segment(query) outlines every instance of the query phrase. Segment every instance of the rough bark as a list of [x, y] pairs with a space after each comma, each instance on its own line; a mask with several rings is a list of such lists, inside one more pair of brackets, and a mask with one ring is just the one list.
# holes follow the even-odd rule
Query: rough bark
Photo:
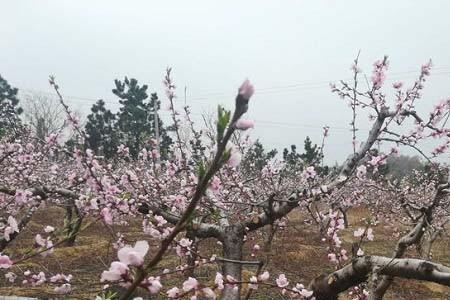
[[[432, 203], [428, 207], [424, 209], [423, 215], [421, 219], [413, 229], [406, 235], [401, 238], [398, 242], [395, 250], [392, 257], [397, 258], [403, 257], [407, 249], [411, 246], [419, 243], [423, 236], [426, 230], [433, 221], [433, 214], [434, 210], [440, 203], [447, 196], [449, 192], [449, 179], [447, 179], [447, 182], [442, 182], [437, 186], [437, 190]], [[370, 291], [369, 300], [382, 300], [386, 292], [392, 283], [395, 277], [389, 276], [382, 276], [381, 280], [376, 284], [374, 288]]]
[[272, 243], [275, 236], [277, 230], [277, 226], [273, 224], [270, 224], [267, 229], [266, 234], [266, 236], [264, 242], [264, 251], [266, 252], [270, 252], [272, 248]]
[[338, 299], [339, 294], [354, 286], [366, 281], [370, 273], [375, 269], [379, 275], [387, 276], [392, 278], [397, 277], [434, 282], [446, 286], [450, 286], [450, 268], [443, 265], [419, 259], [392, 258], [377, 256], [365, 256], [353, 260], [352, 263], [330, 274], [325, 274], [318, 277], [313, 280], [309, 287], [314, 293], [316, 300], [333, 300]]
[[[244, 233], [244, 228], [240, 225], [230, 225], [224, 229], [224, 233], [222, 242], [223, 244], [223, 254], [225, 259], [231, 260], [242, 261], [242, 252]], [[228, 261], [223, 261], [223, 276], [225, 277], [228, 275], [239, 281], [241, 280], [242, 264], [234, 262]], [[222, 300], [240, 300], [240, 286], [225, 285], [225, 287], [222, 293]]]
[[431, 259], [431, 253], [432, 247], [437, 238], [441, 233], [441, 231], [440, 230], [436, 230], [432, 232], [428, 230], [427, 234], [424, 235], [421, 241], [419, 250], [421, 258], [428, 260]]
[[68, 204], [66, 208], [65, 227], [66, 239], [64, 246], [71, 247], [75, 245], [76, 238], [82, 224], [83, 218], [79, 210], [72, 199], [70, 199]]

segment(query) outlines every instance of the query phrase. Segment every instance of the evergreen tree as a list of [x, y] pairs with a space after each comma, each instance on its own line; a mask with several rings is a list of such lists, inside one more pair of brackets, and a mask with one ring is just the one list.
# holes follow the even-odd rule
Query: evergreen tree
[[286, 148], [284, 148], [283, 153], [283, 159], [286, 164], [291, 168], [295, 168], [297, 166], [303, 166], [303, 163], [301, 159], [301, 156], [298, 152], [297, 154], [296, 145], [291, 145], [290, 150], [290, 151]]
[[267, 163], [276, 156], [278, 150], [273, 149], [268, 152], [266, 152], [262, 144], [257, 140], [247, 152], [241, 164], [242, 168], [249, 174], [253, 174], [258, 172], [262, 170]]
[[304, 153], [303, 153], [299, 156], [302, 160], [304, 165], [313, 165], [319, 163], [323, 158], [323, 156], [320, 151], [320, 147], [317, 146], [317, 144], [312, 145], [312, 142], [308, 135], [304, 141]]
[[317, 172], [324, 175], [328, 174], [329, 170], [329, 166], [320, 166], [323, 159], [323, 155], [319, 146], [316, 144], [313, 145], [311, 140], [308, 135], [304, 141], [304, 153], [298, 153], [295, 145], [291, 145], [290, 151], [286, 148], [284, 149], [283, 154], [283, 159], [287, 165], [289, 171], [295, 172], [298, 171], [302, 171], [306, 167], [310, 166], [314, 166]]
[[22, 108], [18, 107], [19, 99], [17, 98], [18, 90], [19, 89], [11, 87], [5, 79], [0, 76], [0, 137], [10, 130], [15, 128], [20, 125], [20, 121], [19, 116], [22, 112]]
[[[120, 141], [129, 148], [131, 157], [137, 158], [139, 152], [146, 144], [149, 139], [155, 137], [155, 110], [156, 114], [160, 108], [160, 102], [155, 92], [151, 96], [150, 101], [146, 101], [148, 97], [147, 91], [148, 87], [147, 85], [140, 86], [135, 78], [129, 79], [125, 77], [124, 81], [115, 80], [116, 88], [112, 90], [114, 94], [120, 98], [119, 102], [123, 105], [118, 112], [116, 126], [120, 135]], [[158, 117], [159, 125], [160, 147], [163, 157], [167, 150], [172, 141], [163, 127], [162, 121]]]
[[88, 120], [85, 127], [87, 135], [86, 144], [87, 148], [91, 149], [98, 155], [102, 155], [108, 158], [113, 157], [117, 151], [117, 147], [119, 142], [117, 133], [115, 127], [116, 115], [112, 113], [109, 109], [106, 109], [104, 100], [98, 100], [97, 103], [92, 106], [91, 113], [87, 118]]

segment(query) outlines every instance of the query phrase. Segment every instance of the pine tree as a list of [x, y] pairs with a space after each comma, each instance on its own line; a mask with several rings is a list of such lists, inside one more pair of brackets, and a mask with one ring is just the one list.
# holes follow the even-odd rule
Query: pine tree
[[262, 170], [267, 163], [276, 156], [278, 150], [273, 149], [268, 152], [266, 152], [262, 144], [257, 140], [247, 152], [242, 162], [242, 166], [245, 171], [249, 174], [257, 173]]
[[[137, 158], [140, 150], [145, 147], [148, 140], [155, 137], [155, 110], [156, 114], [160, 108], [160, 102], [155, 92], [151, 96], [150, 101], [146, 101], [148, 97], [147, 91], [148, 87], [147, 85], [140, 86], [135, 78], [129, 79], [125, 77], [124, 81], [115, 80], [116, 88], [112, 90], [114, 94], [120, 98], [119, 102], [123, 105], [117, 115], [116, 129], [120, 132], [120, 141], [128, 147], [132, 158]], [[162, 121], [158, 117], [159, 125], [160, 146], [163, 157], [167, 151], [170, 144], [171, 140], [163, 126]]]
[[114, 156], [117, 151], [119, 141], [117, 131], [116, 133], [115, 127], [116, 115], [112, 113], [109, 109], [106, 109], [104, 100], [98, 100], [97, 103], [92, 106], [91, 113], [87, 118], [88, 119], [85, 128], [87, 134], [86, 143], [87, 148], [91, 149], [98, 155], [102, 155], [106, 158], [110, 158]]
[[320, 152], [320, 146], [319, 148], [317, 144], [312, 145], [312, 142], [308, 135], [304, 142], [304, 153], [303, 153], [299, 156], [302, 160], [305, 165], [313, 165], [318, 163], [323, 159], [323, 155]]
[[323, 155], [319, 146], [316, 144], [313, 145], [311, 140], [308, 135], [304, 141], [304, 153], [298, 153], [296, 145], [291, 145], [290, 151], [286, 148], [284, 149], [283, 154], [283, 159], [287, 165], [289, 171], [293, 172], [302, 171], [306, 167], [310, 166], [314, 166], [319, 174], [327, 175], [330, 169], [326, 166], [320, 166], [323, 159]]
[[301, 158], [301, 155], [297, 152], [297, 148], [295, 144], [290, 146], [290, 151], [286, 148], [284, 148], [283, 153], [283, 159], [286, 165], [287, 169], [288, 170], [294, 172], [298, 171], [299, 170], [303, 170], [303, 162]]

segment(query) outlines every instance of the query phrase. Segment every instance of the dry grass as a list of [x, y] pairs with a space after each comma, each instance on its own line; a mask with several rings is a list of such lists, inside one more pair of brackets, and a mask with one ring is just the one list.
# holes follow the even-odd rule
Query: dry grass
[[[20, 270], [38, 270], [47, 269], [49, 274], [63, 273], [73, 275], [73, 293], [65, 298], [55, 295], [52, 288], [48, 286], [43, 286], [32, 288], [8, 284], [0, 277], [0, 295], [15, 295], [35, 297], [42, 299], [93, 299], [101, 290], [102, 286], [99, 282], [101, 272], [108, 268], [110, 262], [115, 259], [115, 254], [110, 251], [111, 235], [101, 226], [94, 224], [80, 234], [74, 247], [60, 247], [56, 248], [53, 255], [45, 257], [38, 256], [19, 265]], [[326, 260], [326, 245], [321, 241], [316, 227], [303, 224], [302, 214], [297, 212], [292, 215], [290, 224], [288, 228], [277, 233], [270, 253], [261, 253], [260, 258], [267, 262], [266, 267], [272, 274], [285, 273], [292, 282], [308, 282], [316, 276], [333, 270]], [[450, 299], [450, 289], [433, 283], [422, 282], [410, 280], [396, 280], [385, 298], [389, 300]], [[60, 226], [63, 212], [57, 208], [48, 208], [37, 213], [30, 225], [13, 244], [6, 253], [10, 255], [15, 259], [22, 257], [30, 248], [32, 239], [36, 233], [42, 232], [43, 224], [47, 225], [49, 220], [52, 225]], [[387, 255], [391, 253], [396, 241], [393, 229], [381, 224], [374, 228], [375, 240], [365, 245], [364, 249], [367, 254]], [[347, 250], [352, 237], [352, 233], [358, 226], [362, 226], [364, 218], [368, 216], [368, 212], [363, 209], [354, 209], [349, 216], [350, 228], [342, 232], [342, 239]], [[449, 241], [447, 238], [438, 241], [434, 248], [433, 257], [435, 261], [450, 265], [450, 254], [447, 250]], [[278, 291], [272, 290], [262, 290], [253, 294], [252, 299], [284, 299]], [[139, 228], [140, 220], [135, 220], [132, 226], [119, 228], [120, 232], [127, 233], [133, 241], [140, 238]], [[210, 280], [218, 269], [216, 265], [200, 269], [196, 275], [203, 282]], [[214, 240], [206, 240], [201, 243], [200, 250], [211, 253], [220, 253]], [[159, 269], [176, 266], [180, 260], [174, 256], [169, 256], [161, 265]], [[179, 284], [182, 278], [178, 276], [164, 280], [164, 284]], [[249, 268], [244, 271], [244, 278], [250, 277], [254, 272], [255, 268]], [[407, 256], [418, 256], [413, 248]], [[262, 236], [256, 235], [248, 238], [260, 240]], [[347, 295], [342, 295], [341, 299], [350, 299]], [[250, 245], [246, 245], [247, 252]]]

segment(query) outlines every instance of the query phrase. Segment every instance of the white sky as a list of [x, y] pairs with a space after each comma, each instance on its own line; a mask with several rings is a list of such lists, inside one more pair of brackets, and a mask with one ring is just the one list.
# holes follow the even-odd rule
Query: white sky
[[[203, 111], [215, 111], [218, 102], [232, 108], [236, 90], [242, 80], [248, 77], [256, 86], [256, 95], [251, 101], [249, 117], [256, 119], [256, 127], [252, 134], [254, 138], [259, 137], [267, 147], [283, 148], [291, 144], [301, 145], [307, 134], [319, 143], [323, 124], [332, 126], [325, 154], [328, 162], [342, 161], [351, 149], [351, 134], [346, 130], [352, 114], [345, 103], [329, 92], [328, 82], [347, 78], [351, 75], [349, 67], [360, 48], [362, 70], [370, 74], [372, 62], [387, 53], [391, 62], [388, 78], [410, 82], [423, 63], [432, 57], [435, 67], [418, 110], [424, 113], [441, 99], [450, 96], [450, 17], [450, 1], [389, 0], [379, 1], [345, 0], [285, 1], [195, 1], [39, 0], [0, 1], [0, 74], [19, 89], [51, 92], [47, 79], [49, 74], [55, 74], [64, 94], [71, 106], [82, 112], [88, 112], [95, 99], [104, 98], [111, 108], [117, 107], [117, 101], [111, 93], [114, 78], [135, 77], [163, 97], [161, 82], [167, 65], [173, 67], [174, 79], [178, 85], [180, 106], [184, 102], [183, 89], [187, 85], [187, 101], [198, 118]], [[363, 119], [358, 125], [364, 130], [370, 125]], [[367, 131], [361, 130], [361, 139]]]

